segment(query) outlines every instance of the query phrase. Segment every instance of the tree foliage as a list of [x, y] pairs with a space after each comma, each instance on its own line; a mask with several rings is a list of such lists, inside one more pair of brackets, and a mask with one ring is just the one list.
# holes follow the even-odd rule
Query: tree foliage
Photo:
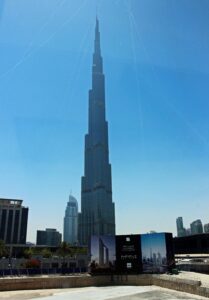
[[45, 248], [41, 251], [41, 255], [45, 258], [50, 258], [52, 256], [52, 252], [49, 250], [51, 249]]
[[33, 254], [34, 256], [34, 252], [32, 248], [27, 248], [29, 249], [25, 249], [23, 254], [25, 258], [31, 258], [32, 256]]
[[8, 256], [8, 251], [6, 247], [5, 242], [2, 240], [0, 240], [0, 257], [3, 257]]
[[71, 254], [71, 250], [70, 246], [67, 242], [63, 241], [60, 245], [57, 251], [57, 253], [58, 255], [63, 257], [70, 256]]

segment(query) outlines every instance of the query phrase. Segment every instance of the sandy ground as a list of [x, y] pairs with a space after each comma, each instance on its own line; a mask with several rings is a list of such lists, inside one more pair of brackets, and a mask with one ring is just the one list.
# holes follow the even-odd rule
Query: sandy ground
[[[14, 291], [0, 292], [0, 300], [6, 300], [10, 299], [17, 300], [27, 300], [31, 299], [44, 300], [103, 300], [107, 299], [124, 300], [135, 300], [139, 299], [160, 300], [168, 300], [185, 299], [189, 300], [202, 299], [209, 299], [202, 297], [185, 293], [182, 293], [154, 286], [146, 286], [142, 287], [134, 286], [115, 286], [113, 287], [92, 287], [82, 288], [60, 289], [37, 290], [21, 291]], [[178, 275], [172, 275], [171, 277], [181, 278], [195, 280], [201, 280], [202, 286], [209, 287], [209, 275], [200, 274], [191, 272], [182, 272]], [[169, 275], [161, 275], [164, 276], [171, 276]]]

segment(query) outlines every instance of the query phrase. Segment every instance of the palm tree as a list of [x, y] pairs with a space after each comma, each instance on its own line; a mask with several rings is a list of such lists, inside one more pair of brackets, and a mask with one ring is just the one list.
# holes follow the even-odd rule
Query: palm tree
[[70, 245], [66, 242], [65, 241], [61, 242], [61, 243], [57, 251], [57, 254], [60, 256], [65, 257], [70, 255], [71, 253]]
[[65, 258], [71, 254], [71, 251], [70, 246], [67, 242], [63, 241], [60, 245], [58, 251], [57, 249], [57, 254], [63, 258], [62, 266], [63, 272], [64, 275], [64, 268], [68, 267], [67, 266], [66, 261], [65, 263]]

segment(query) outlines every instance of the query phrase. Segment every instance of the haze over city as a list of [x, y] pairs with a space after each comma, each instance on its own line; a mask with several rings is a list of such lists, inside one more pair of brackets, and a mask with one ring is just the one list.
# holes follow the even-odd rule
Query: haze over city
[[88, 103], [88, 91], [91, 86], [91, 70], [96, 10], [100, 21], [101, 43], [106, 87], [106, 108], [109, 127], [109, 153], [112, 166], [112, 185], [116, 216], [116, 230], [117, 234], [138, 233], [145, 233], [151, 230], [176, 232], [175, 218], [183, 214], [185, 224], [199, 218], [208, 223], [209, 195], [209, 145], [208, 140], [209, 126], [208, 113], [209, 105], [208, 101], [209, 39], [208, 1], [186, 0], [179, 1], [153, 0], [107, 1], [63, 0], [21, 0], [17, 1], [7, 0], [0, 3], [0, 101], [1, 105], [0, 130], [1, 145], [0, 150], [0, 197], [23, 199], [24, 205], [29, 207], [29, 215], [27, 240], [35, 241], [36, 229], [55, 228], [62, 232], [65, 207], [70, 193], [76, 197], [80, 206], [81, 178], [83, 174], [84, 156], [84, 135], [87, 131]]

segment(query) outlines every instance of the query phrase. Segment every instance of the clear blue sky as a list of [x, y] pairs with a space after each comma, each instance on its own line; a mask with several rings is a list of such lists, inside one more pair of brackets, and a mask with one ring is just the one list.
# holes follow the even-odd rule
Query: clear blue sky
[[209, 222], [209, 34], [209, 1], [205, 0], [106, 0], [102, 1], [86, 0], [1, 0], [0, 5], [0, 173], [0, 197], [21, 198], [29, 209], [28, 240], [35, 241], [36, 230], [48, 227], [56, 228], [62, 232], [64, 212], [70, 191], [77, 198], [80, 206], [80, 178], [83, 174], [84, 152], [84, 135], [87, 131], [88, 91], [91, 85], [91, 70], [96, 6], [100, 22], [101, 43], [106, 83], [107, 118], [109, 123], [110, 160], [112, 164], [113, 196], [116, 207], [116, 219], [117, 233], [145, 233], [150, 230], [176, 232], [175, 218], [182, 215], [187, 228], [193, 219], [201, 218], [204, 224]]

